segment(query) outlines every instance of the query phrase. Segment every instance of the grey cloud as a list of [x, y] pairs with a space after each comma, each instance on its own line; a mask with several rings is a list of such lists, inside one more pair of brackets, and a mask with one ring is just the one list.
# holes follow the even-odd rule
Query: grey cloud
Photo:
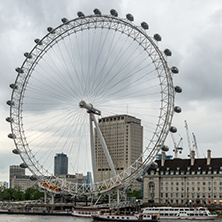
[[[52, 0], [46, 1], [42, 0], [36, 1], [25, 0], [21, 1], [11, 0], [1, 2], [0, 13], [0, 22], [1, 30], [0, 37], [1, 55], [1, 79], [0, 83], [1, 91], [0, 100], [2, 110], [6, 113], [8, 107], [5, 102], [10, 98], [11, 89], [7, 86], [14, 81], [16, 76], [15, 68], [21, 65], [24, 60], [23, 52], [31, 50], [34, 45], [33, 41], [35, 37], [41, 38], [47, 33], [46, 28], [49, 26], [55, 27], [61, 24], [61, 18], [66, 17], [69, 19], [75, 18], [78, 11], [82, 11], [86, 14], [92, 14], [94, 8], [99, 8], [105, 14], [109, 14], [110, 8], [115, 8], [123, 18], [128, 11], [135, 15], [135, 19], [138, 24], [143, 20], [148, 22], [151, 28], [148, 32], [151, 35], [158, 32], [162, 35], [163, 40], [160, 44], [161, 49], [168, 47], [172, 50], [173, 56], [168, 61], [171, 66], [176, 65], [180, 70], [179, 76], [174, 76], [175, 84], [183, 87], [183, 93], [176, 96], [176, 103], [182, 107], [184, 113], [175, 117], [175, 121], [178, 125], [184, 135], [184, 141], [186, 138], [183, 121], [187, 119], [191, 129], [198, 133], [197, 137], [201, 147], [205, 149], [215, 146], [221, 146], [219, 129], [221, 125], [218, 120], [221, 115], [221, 67], [222, 50], [221, 43], [221, 8], [220, 10], [221, 1], [207, 1], [202, 5], [202, 0], [193, 2], [188, 0], [182, 1], [152, 1], [142, 0], [134, 1], [114, 0], [110, 2], [98, 0], [76, 1], [64, 1]], [[10, 164], [19, 164], [18, 157], [10, 156], [13, 143], [6, 148], [10, 154], [6, 158], [10, 160]], [[6, 172], [8, 164], [1, 159], [2, 165]], [[8, 139], [6, 133], [2, 132], [1, 137]], [[6, 116], [1, 117], [4, 122]], [[208, 118], [207, 123], [202, 120]], [[209, 15], [209, 11], [215, 12]], [[9, 131], [8, 125], [6, 131]]]
[[217, 27], [212, 27], [202, 33], [200, 31], [200, 36], [193, 41], [193, 42], [189, 47], [190, 55], [186, 56], [183, 62], [182, 68], [183, 72], [182, 79], [183, 81], [186, 98], [190, 100], [200, 100], [205, 101], [210, 99], [214, 100], [222, 97], [221, 85], [222, 81], [222, 77], [221, 73], [222, 67], [222, 63], [218, 62], [222, 56], [222, 45], [218, 44], [220, 36], [222, 36], [222, 31]]

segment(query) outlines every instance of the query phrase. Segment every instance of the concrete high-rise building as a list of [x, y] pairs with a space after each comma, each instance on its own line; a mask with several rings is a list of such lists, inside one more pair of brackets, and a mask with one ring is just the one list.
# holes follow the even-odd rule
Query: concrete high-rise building
[[58, 153], [54, 158], [54, 175], [64, 175], [68, 174], [68, 159], [67, 155], [62, 153]]
[[[112, 116], [99, 119], [99, 126], [101, 130], [109, 151], [111, 157], [116, 171], [118, 174], [127, 168], [135, 162], [135, 160], [139, 158], [142, 153], [143, 147], [143, 128], [141, 125], [141, 120], [132, 116], [126, 115], [115, 115], [117, 116]], [[97, 181], [102, 181], [113, 177], [113, 175], [107, 161], [98, 136], [95, 129], [95, 141], [96, 163], [96, 171]]]
[[66, 181], [68, 182], [75, 183], [77, 184], [79, 188], [82, 188], [82, 186], [88, 184], [86, 183], [87, 179], [87, 176], [82, 174], [83, 173], [75, 173], [77, 174], [72, 174], [60, 175], [59, 178], [61, 178]]
[[30, 176], [17, 176], [19, 175], [15, 176], [12, 179], [11, 188], [14, 188], [18, 187], [22, 190], [20, 191], [24, 191], [29, 188], [35, 186], [33, 185], [37, 185], [39, 181], [37, 180], [34, 181], [30, 179]]
[[11, 166], [10, 167], [9, 177], [10, 179], [10, 188], [12, 188], [12, 180], [14, 177], [15, 176], [25, 176], [25, 168], [22, 168], [18, 165], [13, 165]]

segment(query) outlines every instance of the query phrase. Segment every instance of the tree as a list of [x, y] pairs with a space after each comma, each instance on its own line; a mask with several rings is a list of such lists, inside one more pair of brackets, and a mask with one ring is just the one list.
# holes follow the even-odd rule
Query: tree
[[25, 200], [32, 200], [32, 195], [34, 191], [34, 188], [31, 187], [25, 190]]
[[33, 194], [33, 199], [36, 200], [41, 198], [44, 197], [44, 193], [39, 191], [40, 190], [35, 190]]
[[20, 191], [16, 191], [15, 194], [15, 200], [20, 201], [25, 200], [25, 197], [24, 192]]
[[40, 197], [44, 197], [44, 193], [39, 191], [36, 187], [31, 187], [25, 190], [25, 199], [28, 200], [36, 200], [42, 198]]
[[3, 200], [15, 200], [15, 195], [16, 197], [15, 193], [16, 193], [15, 189], [11, 188], [7, 189], [6, 188], [3, 192]]
[[130, 197], [136, 197], [136, 199], [142, 199], [141, 190], [135, 190], [131, 193], [128, 193], [127, 196]]
[[39, 191], [37, 186], [32, 187], [28, 188], [24, 193], [21, 189], [21, 187], [17, 186], [19, 187], [4, 189], [2, 192], [0, 189], [0, 201], [4, 200], [13, 201], [32, 200], [36, 200], [41, 198], [44, 197], [44, 193]]
[[2, 185], [4, 184], [0, 185], [0, 192], [2, 192], [6, 189], [4, 185]]
[[1, 185], [0, 188], [0, 201], [4, 200], [3, 199], [3, 192], [5, 189], [4, 185]]

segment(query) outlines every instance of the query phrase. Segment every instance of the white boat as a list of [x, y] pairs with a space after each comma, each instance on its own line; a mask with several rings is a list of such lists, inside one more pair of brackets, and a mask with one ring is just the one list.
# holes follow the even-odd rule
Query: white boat
[[90, 208], [74, 208], [72, 212], [72, 216], [79, 217], [87, 218], [91, 218], [91, 215], [94, 214], [99, 214], [100, 211], [98, 209]]
[[159, 222], [158, 217], [158, 216], [153, 214], [149, 214], [139, 213], [131, 215], [125, 215], [113, 214], [107, 213], [101, 214], [102, 213], [98, 214], [94, 214], [92, 215], [92, 219], [95, 221], [117, 221], [128, 222], [126, 221], [135, 222], [139, 221], [148, 222]]
[[146, 207], [148, 208], [143, 208], [143, 213], [152, 214], [159, 214], [159, 218], [162, 219], [169, 219], [171, 220], [176, 219], [197, 220], [212, 220], [216, 218], [217, 218], [218, 215], [216, 213], [212, 214], [210, 212], [207, 208], [203, 207], [197, 207], [199, 208], [191, 207]]

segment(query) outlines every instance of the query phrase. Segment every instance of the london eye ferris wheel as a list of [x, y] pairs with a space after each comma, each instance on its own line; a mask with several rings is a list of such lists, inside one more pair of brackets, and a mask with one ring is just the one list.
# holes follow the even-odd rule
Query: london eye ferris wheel
[[[144, 169], [151, 165], [156, 155], [160, 150], [165, 148], [164, 143], [169, 132], [176, 132], [176, 128], [172, 124], [173, 112], [181, 112], [181, 108], [174, 105], [175, 92], [179, 93], [183, 90], [178, 86], [173, 86], [173, 75], [179, 72], [178, 68], [174, 66], [170, 68], [167, 63], [167, 56], [171, 56], [171, 52], [168, 48], [161, 52], [157, 44], [162, 40], [160, 34], [148, 35], [148, 25], [145, 21], [139, 26], [135, 25], [133, 16], [127, 13], [126, 18], [120, 18], [115, 10], [111, 10], [109, 15], [103, 14], [96, 8], [93, 15], [85, 15], [81, 12], [77, 13], [78, 17], [71, 20], [63, 18], [62, 24], [55, 28], [48, 27], [48, 32], [43, 38], [34, 40], [35, 44], [31, 51], [24, 53], [25, 59], [22, 65], [16, 69], [17, 75], [15, 82], [10, 85], [12, 89], [11, 99], [6, 103], [10, 106], [10, 116], [6, 120], [10, 122], [11, 132], [8, 136], [14, 141], [15, 147], [13, 153], [20, 155], [22, 162], [21, 167], [28, 168], [32, 174], [31, 179], [38, 179], [43, 182], [48, 182], [58, 187], [60, 191], [65, 190], [71, 193], [76, 193], [84, 190], [75, 184], [53, 176], [53, 163], [55, 154], [63, 152], [69, 157], [69, 174], [91, 172], [95, 174], [93, 140], [93, 127], [101, 134], [100, 142], [104, 141], [103, 148], [113, 173], [113, 177], [107, 180], [98, 182], [94, 179], [92, 192], [99, 192], [102, 188], [106, 188], [125, 183], [129, 183], [144, 171]], [[98, 120], [104, 117], [125, 114], [140, 118], [144, 129], [143, 136], [143, 152], [139, 158], [121, 173], [116, 173], [108, 148], [98, 125]]]

